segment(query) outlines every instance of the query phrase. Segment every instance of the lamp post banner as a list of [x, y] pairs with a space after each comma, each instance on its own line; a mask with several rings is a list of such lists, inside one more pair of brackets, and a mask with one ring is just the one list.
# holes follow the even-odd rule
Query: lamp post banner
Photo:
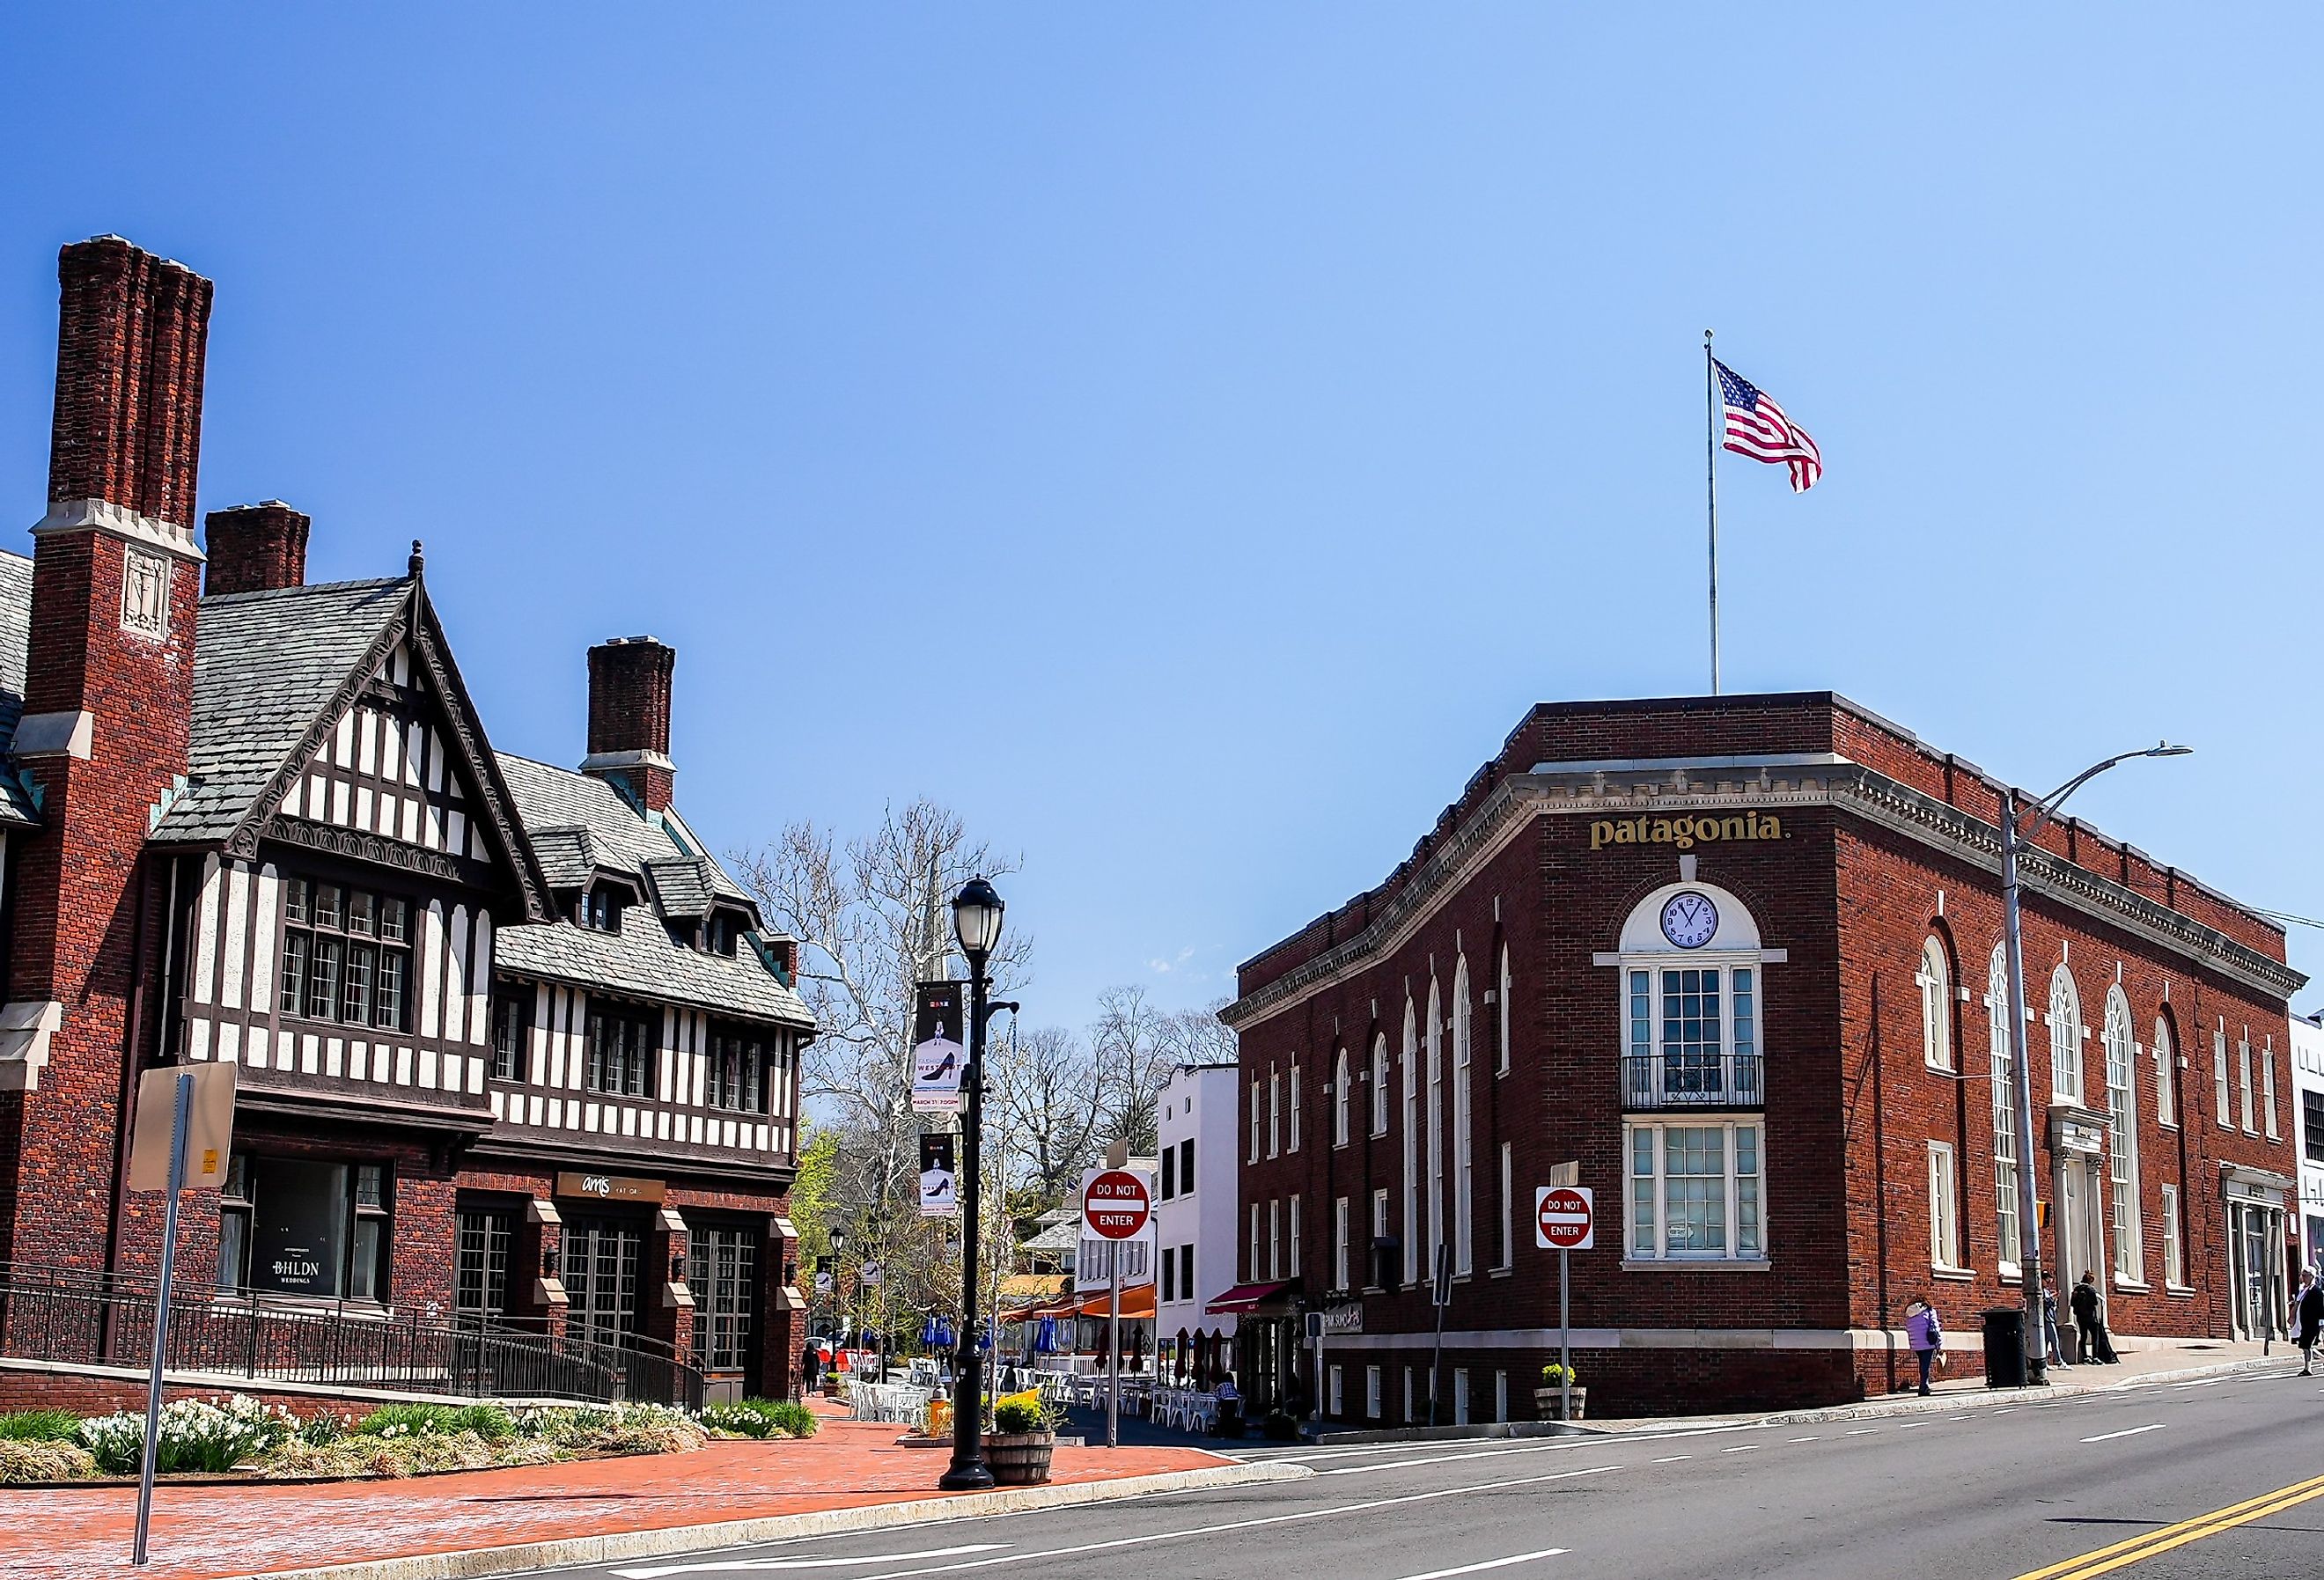
[[960, 1111], [962, 1074], [966, 1061], [962, 983], [957, 981], [919, 983], [915, 993], [912, 1108], [923, 1113], [952, 1113]]
[[930, 1133], [920, 1136], [920, 1173], [919, 1188], [920, 1215], [931, 1218], [947, 1218], [956, 1215], [959, 1210], [955, 1138], [948, 1133]]

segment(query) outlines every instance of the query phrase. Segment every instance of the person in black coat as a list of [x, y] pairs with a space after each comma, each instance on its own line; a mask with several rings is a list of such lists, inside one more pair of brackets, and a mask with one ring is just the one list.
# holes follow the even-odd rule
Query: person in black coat
[[2310, 1267], [2303, 1270], [2301, 1287], [2293, 1302], [2292, 1326], [2303, 1355], [2302, 1377], [2312, 1375], [2313, 1353], [2324, 1326], [2324, 1285], [2319, 1285], [2317, 1269]]
[[2096, 1286], [2094, 1273], [2086, 1270], [2070, 1296], [2071, 1312], [2078, 1329], [2080, 1359], [2102, 1363], [2114, 1363], [2116, 1360], [2105, 1327], [2101, 1298]]

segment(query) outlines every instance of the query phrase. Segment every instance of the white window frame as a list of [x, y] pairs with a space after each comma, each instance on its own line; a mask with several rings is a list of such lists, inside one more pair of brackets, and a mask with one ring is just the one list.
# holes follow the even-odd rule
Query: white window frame
[[1304, 1278], [1303, 1245], [1303, 1197], [1297, 1193], [1289, 1197], [1287, 1250], [1288, 1278]]
[[[1706, 1095], [1731, 1095], [1737, 1106], [1757, 1107], [1765, 1101], [1765, 1067], [1759, 1034], [1766, 1005], [1760, 951], [1711, 952], [1626, 955], [1621, 965], [1621, 1007], [1626, 1035], [1623, 1079], [1626, 1101], [1642, 1108], [1719, 1110], [1717, 1100], [1692, 1101]], [[1717, 1068], [1713, 1072], [1692, 1054], [1671, 1052], [1665, 1034], [1670, 1021], [1669, 996], [1674, 987], [1663, 977], [1665, 972], [1702, 972], [1715, 975], [1719, 1002]], [[1705, 1085], [1674, 1089], [1670, 1085], [1675, 1058], [1685, 1081], [1701, 1081]]]
[[1500, 1207], [1499, 1270], [1508, 1270], [1514, 1268], [1515, 1231], [1514, 1226], [1513, 1150], [1511, 1142], [1502, 1141], [1499, 1147]]
[[[1632, 1117], [1626, 1123], [1622, 1164], [1624, 1182], [1623, 1256], [1626, 1262], [1685, 1263], [1690, 1262], [1765, 1263], [1767, 1260], [1766, 1155], [1765, 1124], [1761, 1117], [1727, 1118], [1713, 1114], [1681, 1113]], [[1721, 1132], [1722, 1232], [1725, 1245], [1718, 1251], [1670, 1251], [1669, 1246], [1670, 1197], [1665, 1135], [1673, 1130], [1709, 1130]], [[1638, 1244], [1641, 1178], [1651, 1178], [1654, 1190], [1649, 1203], [1651, 1248]], [[1747, 1253], [1741, 1250], [1745, 1199], [1754, 1197], [1757, 1245]], [[1639, 1136], [1650, 1135], [1652, 1175], [1641, 1178], [1635, 1167]], [[1744, 1132], [1751, 1133], [1754, 1170], [1742, 1171], [1737, 1137]]]
[[2080, 1104], [2084, 1102], [2085, 1084], [2081, 1047], [2083, 1024], [2078, 987], [2067, 966], [2062, 961], [2052, 972], [2049, 994], [2049, 1012], [2044, 1020], [2050, 1033], [2053, 1101]]
[[1249, 1206], [1249, 1266], [1248, 1281], [1257, 1282], [1265, 1278], [1260, 1259], [1262, 1212], [1260, 1205], [1255, 1202]]
[[1351, 1136], [1351, 1067], [1347, 1049], [1342, 1046], [1336, 1052], [1333, 1094], [1333, 1142], [1334, 1148], [1343, 1148], [1349, 1144]]
[[[1390, 1192], [1388, 1187], [1379, 1187], [1372, 1190], [1370, 1239], [1385, 1239], [1388, 1234]], [[1373, 1262], [1371, 1246], [1369, 1240], [1364, 1253], [1364, 1288], [1377, 1287], [1370, 1282], [1378, 1270]]]
[[2231, 1086], [2227, 1039], [2223, 1023], [2214, 1035], [2214, 1065], [2217, 1123], [2221, 1129], [2232, 1129], [2231, 1106]]
[[1303, 1135], [1302, 1067], [1296, 1058], [1288, 1067], [1288, 1141], [1286, 1151], [1296, 1154], [1301, 1150]]
[[1261, 1132], [1261, 1102], [1262, 1084], [1255, 1074], [1250, 1082], [1249, 1113], [1249, 1161], [1254, 1163], [1259, 1160]]
[[1417, 1022], [1414, 1003], [1407, 997], [1405, 1009], [1404, 1046], [1400, 1067], [1402, 1106], [1402, 1211], [1400, 1224], [1404, 1283], [1408, 1286], [1419, 1281], [1423, 1243], [1418, 1223], [1419, 1186], [1417, 1149], [1419, 1139]]
[[2282, 1140], [2277, 1108], [2276, 1059], [2271, 1035], [2262, 1051], [2262, 1097], [2264, 1133], [2271, 1141]]
[[1955, 1150], [1950, 1143], [1933, 1141], [1928, 1143], [1928, 1178], [1931, 1236], [1931, 1265], [1934, 1271], [1965, 1271], [1962, 1251], [1958, 1166]]
[[2154, 1025], [2153, 1052], [2156, 1118], [2159, 1125], [2168, 1129], [2178, 1129], [2177, 1106], [2178, 1080], [2175, 1067], [2175, 1047], [2167, 1021], [2158, 1017]]
[[1505, 941], [1499, 949], [1497, 1002], [1498, 1037], [1496, 1074], [1505, 1076], [1512, 1067], [1511, 1042], [1513, 1023], [1512, 1007], [1513, 982], [1508, 947]]
[[1333, 1289], [1343, 1291], [1352, 1288], [1350, 1280], [1351, 1199], [1345, 1196], [1335, 1197], [1333, 1214]]
[[1456, 961], [1452, 1018], [1453, 1067], [1452, 1209], [1453, 1270], [1457, 1277], [1471, 1274], [1473, 1267], [1473, 1015], [1470, 1005], [1471, 980], [1464, 955]]
[[1379, 1364], [1367, 1364], [1366, 1369], [1366, 1418], [1376, 1420], [1381, 1418], [1384, 1404], [1383, 1367]]
[[1279, 1280], [1285, 1277], [1282, 1271], [1282, 1198], [1271, 1198], [1268, 1204], [1268, 1279]]
[[2009, 999], [2004, 945], [1997, 944], [1989, 959], [1987, 1006], [1988, 1011], [1994, 1155], [1994, 1176], [1999, 1273], [2005, 1278], [2018, 1278], [2022, 1245], [2016, 1169], [2021, 1166], [2015, 1133], [2013, 1040], [2009, 1025]]
[[1281, 1155], [1282, 1079], [1279, 1067], [1270, 1064], [1268, 1086], [1268, 1144], [1267, 1156], [1271, 1159]]
[[1425, 1026], [1425, 1051], [1427, 1073], [1425, 1153], [1426, 1157], [1427, 1259], [1423, 1265], [1423, 1276], [1433, 1278], [1438, 1265], [1439, 1247], [1446, 1241], [1444, 1119], [1444, 1027], [1440, 990], [1432, 978]]
[[2254, 1136], [2257, 1134], [2253, 1074], [2252, 1051], [2247, 1031], [2237, 1040], [2241, 1129], [2245, 1134]]
[[1925, 938], [1919, 968], [1914, 976], [1920, 992], [1924, 1063], [1931, 1069], [1951, 1074], [1953, 1067], [1951, 1039], [1950, 978], [1943, 941], [1933, 933]]
[[2108, 991], [2106, 1006], [2103, 1037], [2111, 1134], [2108, 1144], [2108, 1172], [2115, 1283], [2144, 1287], [2143, 1225], [2141, 1222], [2138, 1132], [2139, 1112], [2135, 1086], [2140, 1053], [2133, 1039], [2133, 1019], [2126, 995], [2118, 983]]
[[2183, 1249], [2178, 1187], [2166, 1182], [2161, 1187], [2161, 1206], [2164, 1282], [2168, 1289], [2186, 1289]]
[[1386, 1032], [1375, 1032], [1372, 1049], [1370, 1136], [1381, 1137], [1388, 1134], [1390, 1127], [1393, 1098], [1393, 1077]]

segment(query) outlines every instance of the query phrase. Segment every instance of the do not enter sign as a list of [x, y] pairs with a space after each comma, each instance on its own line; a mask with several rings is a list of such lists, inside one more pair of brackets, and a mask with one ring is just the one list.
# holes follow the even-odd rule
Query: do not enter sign
[[1150, 1215], [1150, 1197], [1143, 1178], [1129, 1170], [1114, 1169], [1103, 1171], [1092, 1179], [1085, 1195], [1084, 1221], [1091, 1232], [1111, 1242], [1134, 1238], [1145, 1230]]
[[1536, 1190], [1536, 1244], [1540, 1249], [1590, 1250], [1593, 1244], [1594, 1214], [1592, 1190], [1580, 1187], [1543, 1187]]

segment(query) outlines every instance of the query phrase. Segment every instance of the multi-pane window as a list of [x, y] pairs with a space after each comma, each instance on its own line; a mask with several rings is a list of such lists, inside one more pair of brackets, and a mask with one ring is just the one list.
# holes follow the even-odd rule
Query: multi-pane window
[[348, 1290], [352, 1298], [383, 1300], [387, 1298], [387, 1254], [390, 1243], [388, 1216], [392, 1197], [384, 1164], [356, 1164], [353, 1171], [354, 1217]]
[[1258, 1203], [1249, 1205], [1248, 1279], [1254, 1282], [1266, 1276], [1261, 1257], [1261, 1207]]
[[627, 904], [627, 896], [608, 885], [599, 884], [582, 894], [577, 910], [577, 919], [580, 924], [594, 930], [611, 932], [620, 932], [622, 914]]
[[1626, 1100], [1631, 1106], [1758, 1104], [1764, 1098], [1757, 1046], [1757, 967], [1702, 966], [1628, 969], [1625, 1000], [1630, 1042], [1625, 1074]]
[[2252, 1050], [2246, 1036], [2238, 1040], [2238, 1068], [2242, 1128], [2246, 1134], [2256, 1134]]
[[1407, 998], [1405, 1010], [1403, 1049], [1399, 1063], [1402, 1107], [1402, 1181], [1401, 1215], [1404, 1283], [1415, 1283], [1421, 1276], [1422, 1241], [1418, 1230], [1418, 1151], [1419, 1132], [1417, 1067], [1417, 1024], [1413, 1003]]
[[1279, 1155], [1281, 1149], [1282, 1080], [1279, 1069], [1270, 1066], [1268, 1093], [1268, 1156], [1271, 1158]]
[[2080, 1104], [2083, 1097], [2081, 1055], [2081, 1021], [2077, 990], [2066, 966], [2061, 963], [2052, 974], [2050, 993], [2049, 1031], [2052, 1061], [2052, 1090], [2054, 1099]]
[[237, 1290], [248, 1288], [253, 1197], [248, 1157], [238, 1153], [230, 1156], [226, 1177], [221, 1186], [219, 1198], [221, 1225], [219, 1253], [217, 1265], [217, 1285], [220, 1289]]
[[1914, 978], [1920, 993], [1922, 1028], [1925, 1063], [1930, 1068], [1949, 1071], [1953, 1067], [1950, 1038], [1950, 987], [1945, 951], [1941, 941], [1932, 935], [1924, 940], [1920, 966]]
[[462, 1324], [484, 1326], [499, 1321], [505, 1315], [508, 1263], [512, 1234], [512, 1215], [506, 1210], [461, 1208], [456, 1214], [455, 1316]]
[[2262, 1051], [2262, 1097], [2264, 1130], [2269, 1140], [2281, 1139], [2276, 1104], [2275, 1053], [2271, 1044]]
[[1303, 1242], [1303, 1201], [1300, 1195], [1290, 1197], [1287, 1216], [1288, 1234], [1286, 1261], [1287, 1277], [1302, 1277], [1304, 1273]]
[[515, 984], [503, 984], [495, 987], [491, 1006], [493, 1039], [492, 1076], [504, 1080], [524, 1079], [534, 992], [530, 986]]
[[2159, 1123], [2167, 1128], [2177, 1125], [2175, 1055], [2168, 1022], [2159, 1018], [2154, 1024], [2153, 1049], [2156, 1117]]
[[2312, 1089], [2302, 1089], [2301, 1097], [2303, 1115], [2303, 1148], [2306, 1160], [2324, 1164], [2324, 1092]]
[[1278, 1197], [1268, 1203], [1268, 1278], [1283, 1279], [1282, 1202]]
[[1333, 1082], [1333, 1139], [1334, 1146], [1346, 1146], [1350, 1138], [1350, 1065], [1347, 1051], [1343, 1047], [1336, 1052]]
[[393, 1030], [406, 1030], [410, 975], [410, 908], [405, 899], [321, 881], [296, 878], [284, 881], [284, 940], [277, 1003], [281, 1014]]
[[748, 1367], [753, 1338], [755, 1266], [759, 1252], [759, 1234], [749, 1228], [697, 1225], [689, 1229], [687, 1282], [696, 1300], [693, 1339], [693, 1364], [703, 1372], [736, 1372]]
[[588, 1006], [586, 1026], [585, 1086], [588, 1090], [615, 1095], [643, 1095], [648, 1090], [656, 1042], [653, 1022], [648, 1012], [593, 998]]
[[1256, 1162], [1259, 1156], [1259, 1141], [1261, 1126], [1261, 1083], [1255, 1076], [1250, 1083], [1248, 1113], [1249, 1117], [1249, 1161]]
[[1453, 1065], [1452, 1119], [1453, 1128], [1452, 1188], [1454, 1270], [1463, 1275], [1471, 1271], [1473, 1253], [1473, 1118], [1472, 1114], [1473, 1017], [1469, 1004], [1470, 982], [1465, 957], [1456, 967], [1452, 1019]]
[[2230, 1081], [2227, 1038], [2223, 1028], [2214, 1033], [2214, 1067], [2217, 1122], [2221, 1128], [2231, 1127], [2230, 1106]]
[[1763, 1258], [1761, 1127], [1749, 1122], [1703, 1125], [1635, 1123], [1628, 1129], [1628, 1212], [1629, 1219], [1628, 1254], [1633, 1259], [1757, 1260]]
[[738, 1026], [714, 1024], [710, 1030], [706, 1062], [706, 1103], [709, 1107], [751, 1113], [767, 1113], [770, 1062], [765, 1037]]
[[1514, 1218], [1513, 1160], [1512, 1143], [1504, 1141], [1499, 1147], [1500, 1202], [1499, 1257], [1496, 1265], [1504, 1270], [1513, 1268], [1515, 1243]]
[[1507, 1074], [1511, 1067], [1512, 997], [1513, 983], [1508, 948], [1504, 944], [1499, 951], [1496, 1005], [1498, 1017], [1497, 1074]]
[[1349, 1288], [1350, 1214], [1350, 1202], [1347, 1197], [1335, 1197], [1333, 1208], [1332, 1289], [1342, 1291]]
[[2009, 997], [2004, 949], [1997, 945], [1989, 965], [1987, 1003], [1990, 1031], [1991, 1097], [1994, 1134], [1994, 1180], [2000, 1261], [2005, 1268], [2015, 1270], [2021, 1257], [2015, 1104], [2015, 1066], [2009, 1023]]
[[1372, 1136], [1385, 1135], [1389, 1128], [1391, 1100], [1390, 1064], [1387, 1039], [1384, 1033], [1374, 1036], [1370, 1077], [1371, 1083], [1371, 1110], [1370, 1132]]
[[2174, 1288], [2184, 1287], [2183, 1257], [2178, 1188], [2167, 1183], [2161, 1189], [2163, 1270], [2166, 1285]]
[[1288, 1106], [1288, 1150], [1296, 1153], [1300, 1150], [1302, 1142], [1302, 1083], [1300, 1065], [1296, 1061], [1289, 1066]]
[[1958, 1183], [1955, 1151], [1949, 1143], [1930, 1142], [1928, 1150], [1928, 1171], [1932, 1267], [1950, 1270], [1962, 1266]]
[[2108, 1109], [2113, 1132], [2108, 1149], [2115, 1273], [2118, 1282], [2143, 1283], [2143, 1252], [2139, 1199], [2137, 1105], [2135, 1094], [2135, 1058], [2129, 1004], [2118, 985], [2107, 994], [2104, 1031]]

